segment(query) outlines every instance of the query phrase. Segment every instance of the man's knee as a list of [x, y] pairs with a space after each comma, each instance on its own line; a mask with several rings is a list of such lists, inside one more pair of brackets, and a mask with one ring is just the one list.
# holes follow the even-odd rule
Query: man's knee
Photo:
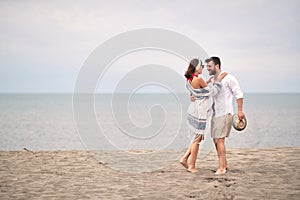
[[224, 144], [225, 138], [225, 137], [221, 138], [214, 138], [214, 142], [216, 145], [220, 144]]

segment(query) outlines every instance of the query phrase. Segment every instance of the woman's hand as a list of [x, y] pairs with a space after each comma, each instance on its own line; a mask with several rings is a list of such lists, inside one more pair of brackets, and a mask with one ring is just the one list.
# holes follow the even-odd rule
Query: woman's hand
[[229, 74], [227, 72], [223, 72], [222, 74], [218, 76], [216, 81], [221, 82], [223, 78], [227, 76]]
[[213, 77], [212, 75], [206, 82], [207, 84], [211, 83], [211, 81]]
[[190, 95], [190, 100], [191, 102], [195, 102], [196, 98], [191, 94]]

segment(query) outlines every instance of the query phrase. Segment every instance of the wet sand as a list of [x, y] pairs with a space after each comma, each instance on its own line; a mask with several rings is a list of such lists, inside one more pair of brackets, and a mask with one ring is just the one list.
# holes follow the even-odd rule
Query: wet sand
[[[227, 151], [229, 170], [225, 175], [213, 175], [217, 165], [217, 157], [215, 151], [210, 152], [205, 158], [196, 160], [199, 172], [193, 174], [186, 171], [177, 161], [170, 164], [162, 169], [150, 172], [138, 173], [131, 173], [111, 169], [106, 162], [100, 162], [86, 151], [4, 151], [0, 152], [0, 199], [273, 199], [300, 199], [300, 148], [274, 148], [270, 149], [232, 149]], [[181, 152], [178, 159], [183, 155]]]

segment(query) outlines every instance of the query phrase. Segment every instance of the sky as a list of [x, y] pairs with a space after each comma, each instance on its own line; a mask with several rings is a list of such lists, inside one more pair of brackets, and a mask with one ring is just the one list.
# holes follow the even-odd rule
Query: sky
[[[171, 30], [187, 36], [196, 42], [210, 55], [220, 56], [222, 61], [222, 69], [234, 75], [238, 80], [244, 92], [249, 93], [300, 93], [300, 68], [297, 62], [300, 54], [300, 12], [300, 0], [268, 0], [190, 1], [163, 0], [159, 1], [146, 0], [126, 1], [41, 1], [9, 1], [1, 0], [0, 5], [0, 93], [72, 93], [76, 79], [83, 64], [94, 50], [104, 42], [121, 33], [142, 28], [157, 28]], [[110, 92], [121, 77], [128, 72], [133, 65], [142, 65], [141, 61], [135, 64], [136, 57], [140, 57], [139, 61], [146, 59], [148, 64], [152, 62], [160, 65], [160, 62], [177, 63], [175, 69], [179, 74], [183, 74], [186, 67], [185, 63], [172, 56], [159, 52], [144, 51], [129, 55], [114, 64], [113, 77], [105, 77], [112, 81], [98, 87], [100, 92]]]

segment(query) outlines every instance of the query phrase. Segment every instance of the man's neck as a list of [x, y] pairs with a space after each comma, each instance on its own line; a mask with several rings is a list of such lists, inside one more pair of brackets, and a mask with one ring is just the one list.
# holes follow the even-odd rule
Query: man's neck
[[214, 75], [214, 79], [215, 79], [223, 72], [221, 70], [219, 71]]

